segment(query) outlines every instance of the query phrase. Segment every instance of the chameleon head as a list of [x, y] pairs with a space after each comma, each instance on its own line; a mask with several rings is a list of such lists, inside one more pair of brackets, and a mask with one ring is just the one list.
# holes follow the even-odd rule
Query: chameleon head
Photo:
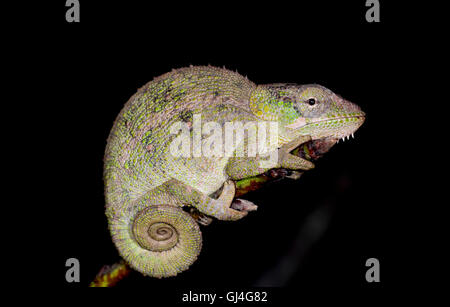
[[322, 86], [314, 84], [310, 85], [280, 84], [269, 84], [265, 85], [257, 86], [253, 92], [250, 99], [250, 108], [255, 115], [261, 120], [278, 121], [279, 133], [279, 143], [283, 144], [303, 135], [309, 135], [314, 140], [325, 139], [337, 141], [342, 138], [349, 137], [361, 126], [365, 119], [365, 114], [357, 105], [350, 102], [337, 95], [330, 90]]

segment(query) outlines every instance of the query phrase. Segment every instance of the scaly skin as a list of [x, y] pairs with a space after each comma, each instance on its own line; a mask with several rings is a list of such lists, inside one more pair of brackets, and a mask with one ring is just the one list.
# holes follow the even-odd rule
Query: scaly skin
[[[302, 85], [280, 84], [256, 85], [243, 76], [225, 69], [210, 67], [190, 67], [174, 70], [151, 81], [137, 92], [126, 104], [115, 121], [107, 143], [104, 172], [106, 204], [106, 211], [113, 240], [121, 255], [133, 268], [148, 276], [161, 277], [173, 276], [189, 267], [196, 259], [201, 249], [201, 235], [197, 221], [206, 225], [212, 217], [222, 220], [239, 220], [257, 207], [246, 200], [234, 200], [235, 192], [234, 181], [260, 175], [272, 168], [281, 168], [300, 171], [305, 171], [314, 167], [313, 163], [290, 153], [293, 149], [310, 140], [328, 139], [334, 141], [352, 134], [364, 122], [364, 114], [358, 107], [319, 85]], [[213, 121], [223, 127], [226, 122], [241, 123], [277, 121], [279, 134], [277, 141], [278, 159], [272, 167], [262, 168], [260, 162], [266, 159], [258, 155], [249, 157], [247, 147], [253, 144], [250, 138], [244, 137], [244, 155], [227, 157], [175, 157], [170, 149], [176, 135], [170, 133], [170, 129], [175, 122], [185, 122], [189, 128], [193, 126], [194, 115], [199, 115], [202, 123]], [[196, 208], [192, 215], [182, 210], [183, 205]], [[196, 135], [192, 128], [187, 134]], [[214, 197], [219, 190], [219, 197]]]
[[[284, 169], [275, 169], [260, 175], [253, 177], [245, 178], [235, 182], [236, 188], [236, 192], [235, 197], [239, 197], [248, 193], [259, 189], [263, 187], [269, 182], [286, 178], [293, 178], [292, 175], [297, 171], [288, 171]], [[89, 286], [92, 287], [112, 287], [127, 276], [131, 269], [125, 261], [121, 260], [111, 266], [107, 265], [103, 267]], [[303, 144], [291, 153], [307, 159], [310, 161], [314, 161], [319, 158], [331, 149], [335, 145], [335, 140], [318, 140]], [[212, 222], [212, 219], [191, 206], [189, 209], [192, 215], [200, 224], [207, 225]], [[235, 210], [237, 205], [233, 202], [232, 206]], [[302, 175], [299, 172], [297, 176]]]

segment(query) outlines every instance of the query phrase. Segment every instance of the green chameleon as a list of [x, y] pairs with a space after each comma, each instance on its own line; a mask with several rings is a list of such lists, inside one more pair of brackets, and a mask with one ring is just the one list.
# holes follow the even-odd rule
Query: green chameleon
[[[161, 278], [175, 275], [187, 269], [197, 258], [201, 250], [202, 240], [199, 224], [208, 225], [212, 219], [236, 221], [244, 217], [258, 207], [247, 200], [235, 198], [235, 181], [256, 176], [277, 168], [293, 171], [291, 176], [295, 179], [303, 172], [314, 168], [314, 163], [291, 153], [298, 146], [312, 140], [326, 140], [333, 143], [354, 133], [364, 123], [365, 115], [358, 106], [342, 98], [320, 85], [273, 84], [257, 85], [235, 72], [215, 67], [191, 67], [174, 70], [159, 77], [148, 83], [132, 96], [118, 115], [108, 138], [104, 161], [104, 174], [106, 205], [106, 213], [112, 238], [120, 254], [130, 266], [145, 275]], [[216, 123], [210, 127], [222, 128], [226, 131], [227, 124], [275, 123], [277, 128], [275, 144], [255, 153], [251, 148], [256, 145], [254, 135], [249, 130], [239, 138], [233, 134], [235, 142], [223, 145], [223, 140], [214, 137], [208, 146], [232, 152], [228, 155], [215, 151], [215, 155], [198, 154], [198, 144], [203, 148], [210, 139], [194, 139], [199, 136], [195, 120], [204, 123]], [[269, 144], [271, 125], [260, 125], [255, 132], [259, 136]], [[192, 143], [178, 144], [180, 135], [189, 136]], [[190, 155], [178, 155], [172, 150], [186, 147]], [[207, 135], [204, 125], [199, 135]], [[275, 157], [271, 164], [264, 164], [271, 157]], [[180, 127], [178, 134], [173, 131], [173, 127]]]

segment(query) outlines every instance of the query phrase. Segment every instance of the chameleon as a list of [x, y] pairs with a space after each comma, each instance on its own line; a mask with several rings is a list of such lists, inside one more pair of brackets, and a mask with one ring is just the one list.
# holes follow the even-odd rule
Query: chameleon
[[[235, 221], [244, 218], [249, 212], [257, 209], [257, 205], [247, 200], [236, 198], [236, 182], [264, 174], [273, 169], [284, 169], [290, 171], [292, 179], [297, 179], [301, 173], [314, 168], [314, 163], [302, 156], [293, 154], [295, 149], [309, 142], [321, 142], [334, 145], [338, 140], [348, 138], [362, 125], [366, 114], [356, 105], [318, 84], [301, 85], [290, 83], [278, 83], [258, 85], [236, 72], [211, 66], [191, 66], [173, 70], [154, 79], [139, 89], [128, 101], [117, 116], [107, 140], [104, 158], [105, 213], [112, 239], [119, 253], [129, 266], [145, 275], [158, 278], [174, 276], [188, 269], [198, 259], [202, 246], [202, 235], [199, 225], [208, 225], [212, 220]], [[233, 135], [231, 144], [214, 137], [213, 147], [220, 148], [230, 154], [222, 154], [216, 150], [213, 155], [198, 154], [198, 149], [211, 147], [211, 138], [200, 138], [208, 134], [204, 126], [199, 129], [196, 124], [200, 121], [225, 130], [228, 124], [256, 124], [258, 139], [249, 130], [240, 137]], [[262, 141], [272, 144], [263, 150], [255, 152], [250, 149], [259, 146]], [[188, 155], [174, 154], [174, 149], [187, 148]], [[187, 138], [192, 142], [176, 143]], [[270, 129], [276, 132], [273, 140]]]

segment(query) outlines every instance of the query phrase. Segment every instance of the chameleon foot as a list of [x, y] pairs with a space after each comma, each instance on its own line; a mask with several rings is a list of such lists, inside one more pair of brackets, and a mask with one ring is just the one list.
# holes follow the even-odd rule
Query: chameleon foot
[[231, 209], [232, 208], [236, 210], [249, 212], [250, 211], [256, 211], [257, 209], [257, 205], [247, 200], [241, 199], [235, 199], [231, 205]]
[[200, 225], [207, 226], [211, 224], [213, 220], [214, 219], [205, 215], [200, 215], [198, 219], [197, 220], [197, 221]]
[[286, 144], [281, 147], [279, 151], [279, 165], [283, 168], [294, 170], [309, 170], [314, 168], [314, 164], [307, 160], [291, 154], [291, 151], [298, 147], [300, 145], [306, 142], [311, 141], [311, 136], [303, 136]]
[[303, 172], [296, 171], [292, 171], [290, 174], [285, 176], [287, 178], [294, 179], [292, 180], [297, 180], [302, 176]]
[[207, 226], [211, 224], [213, 220], [214, 219], [202, 213], [197, 209], [193, 207], [192, 207], [188, 209], [190, 214], [194, 219], [194, 220], [198, 222], [200, 225]]
[[237, 220], [242, 218], [247, 215], [247, 212], [235, 210], [230, 207], [235, 196], [236, 187], [233, 181], [229, 180], [224, 183], [219, 196], [216, 198], [209, 196], [189, 186], [182, 182], [172, 179], [166, 183], [166, 187], [170, 194], [177, 198], [182, 203], [195, 207], [203, 214], [214, 217], [220, 220]]
[[247, 215], [247, 211], [238, 211], [231, 207], [235, 194], [235, 185], [233, 181], [229, 180], [225, 182], [221, 193], [217, 200], [215, 205], [220, 212], [222, 212], [218, 218], [222, 220], [239, 220]]
[[276, 168], [278, 169], [270, 169], [270, 170], [266, 172], [266, 175], [274, 179], [282, 179], [289, 175], [289, 171], [286, 169], [280, 168]]

